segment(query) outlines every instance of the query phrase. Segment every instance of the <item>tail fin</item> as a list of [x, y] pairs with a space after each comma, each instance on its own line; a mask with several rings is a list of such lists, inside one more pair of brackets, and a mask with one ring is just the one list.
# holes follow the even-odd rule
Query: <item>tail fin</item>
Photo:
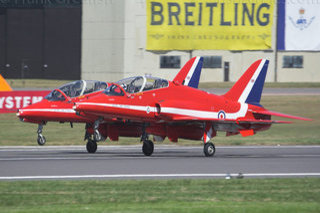
[[176, 82], [177, 82], [183, 85], [189, 86], [194, 88], [198, 88], [201, 72], [203, 61], [203, 57], [193, 57], [186, 63], [176, 76], [173, 81]]
[[231, 100], [240, 102], [241, 103], [246, 103], [255, 105], [260, 106], [260, 101], [263, 88], [268, 67], [269, 60], [264, 59], [260, 59], [252, 64], [235, 84], [224, 96], [225, 97]]
[[12, 88], [10, 86], [2, 76], [0, 74], [0, 91], [12, 91]]

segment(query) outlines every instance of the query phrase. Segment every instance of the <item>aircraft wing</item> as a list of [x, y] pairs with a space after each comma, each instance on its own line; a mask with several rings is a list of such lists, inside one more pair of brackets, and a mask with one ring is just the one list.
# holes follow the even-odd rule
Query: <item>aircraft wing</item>
[[224, 119], [206, 118], [202, 118], [183, 116], [185, 117], [172, 117], [171, 120], [174, 121], [202, 121], [206, 122], [210, 121], [212, 122], [225, 124], [230, 123], [243, 124], [247, 123], [254, 124], [271, 124], [275, 123], [280, 124], [289, 124], [293, 122], [287, 121], [270, 120], [266, 120], [248, 119]]

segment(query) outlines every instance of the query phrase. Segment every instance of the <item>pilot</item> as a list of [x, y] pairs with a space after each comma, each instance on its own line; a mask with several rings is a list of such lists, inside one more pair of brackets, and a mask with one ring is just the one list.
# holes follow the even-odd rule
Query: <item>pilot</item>
[[72, 97], [76, 97], [80, 95], [82, 87], [81, 89], [81, 82], [79, 81], [77, 81], [72, 87], [70, 95]]
[[97, 82], [95, 85], [95, 90], [93, 91], [105, 90], [107, 88], [107, 84], [103, 82]]
[[160, 88], [161, 86], [162, 80], [160, 79], [156, 79], [154, 83], [154, 89]]
[[120, 85], [126, 92], [127, 90], [127, 85], [123, 83]]

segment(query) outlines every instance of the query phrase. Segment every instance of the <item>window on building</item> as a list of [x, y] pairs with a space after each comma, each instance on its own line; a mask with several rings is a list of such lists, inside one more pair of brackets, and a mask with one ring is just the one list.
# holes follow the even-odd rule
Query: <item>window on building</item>
[[204, 59], [203, 62], [203, 68], [221, 68], [222, 66], [222, 56], [204, 56], [203, 59]]
[[160, 68], [180, 68], [181, 64], [181, 57], [179, 56], [160, 56]]
[[283, 68], [303, 68], [303, 56], [283, 56]]

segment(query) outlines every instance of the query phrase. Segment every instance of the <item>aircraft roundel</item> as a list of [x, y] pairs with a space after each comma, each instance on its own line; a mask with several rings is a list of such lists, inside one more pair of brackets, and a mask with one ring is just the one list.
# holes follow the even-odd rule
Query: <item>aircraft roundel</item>
[[151, 110], [149, 106], [148, 105], [146, 110], [147, 114], [149, 114]]
[[218, 112], [218, 119], [225, 119], [226, 117], [226, 115], [224, 111], [222, 110]]

